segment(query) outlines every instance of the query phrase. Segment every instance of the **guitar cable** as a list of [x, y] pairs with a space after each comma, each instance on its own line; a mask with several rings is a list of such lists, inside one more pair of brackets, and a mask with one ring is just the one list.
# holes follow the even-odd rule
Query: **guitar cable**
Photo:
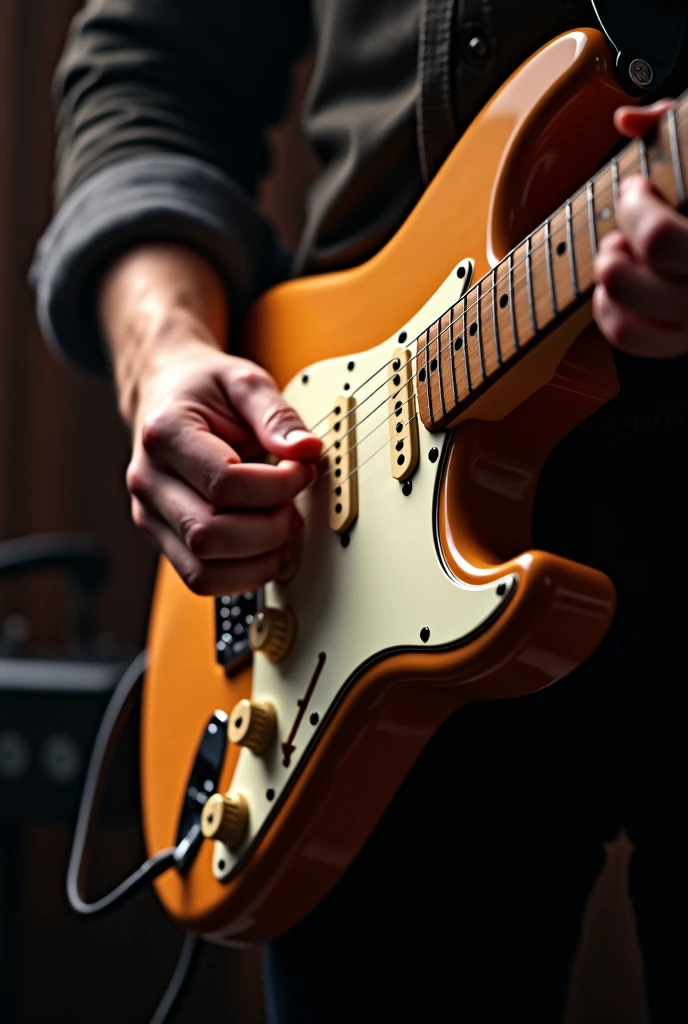
[[[120, 906], [150, 882], [172, 867], [182, 872], [190, 865], [198, 850], [198, 825], [192, 826], [178, 845], [156, 852], [109, 893], [93, 902], [87, 902], [83, 895], [88, 858], [92, 842], [94, 826], [114, 750], [138, 695], [146, 668], [146, 653], [144, 649], [133, 659], [116, 686], [105, 711], [95, 739], [84, 782], [67, 869], [66, 894], [71, 908], [80, 915], [96, 918]], [[190, 979], [201, 941], [192, 932], [186, 932], [175, 969], [165, 992], [149, 1024], [164, 1024], [178, 1005]]]

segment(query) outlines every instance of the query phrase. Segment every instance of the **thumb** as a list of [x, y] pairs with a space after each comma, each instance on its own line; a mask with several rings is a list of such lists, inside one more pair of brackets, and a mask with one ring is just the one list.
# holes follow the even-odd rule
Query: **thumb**
[[674, 103], [672, 99], [663, 99], [647, 106], [624, 106], [617, 108], [614, 114], [614, 125], [621, 134], [631, 138], [641, 136], [649, 132], [662, 115], [668, 111]]
[[300, 416], [282, 397], [273, 378], [258, 366], [243, 360], [243, 366], [230, 374], [227, 383], [227, 392], [231, 404], [251, 429], [265, 451], [280, 458], [301, 461], [314, 461], [320, 455], [322, 444], [320, 438], [308, 430]]

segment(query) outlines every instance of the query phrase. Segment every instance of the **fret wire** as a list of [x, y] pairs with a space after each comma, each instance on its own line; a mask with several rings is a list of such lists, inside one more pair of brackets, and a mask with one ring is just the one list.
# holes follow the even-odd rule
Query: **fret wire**
[[516, 349], [520, 348], [515, 312], [515, 305], [513, 287], [513, 251], [508, 254], [508, 270], [510, 315], [514, 344]]
[[594, 259], [597, 254], [597, 238], [595, 212], [594, 201], [594, 182], [592, 179], [587, 182], [587, 205], [590, 235], [590, 241], [592, 258]]
[[529, 308], [534, 334], [538, 334], [538, 329], [535, 311], [534, 293], [532, 276], [531, 257], [531, 235], [526, 238], [526, 248], [525, 263]]
[[453, 396], [455, 405], [459, 405], [459, 400], [457, 388], [455, 364], [454, 361], [455, 357], [454, 340], [454, 306], [452, 306], [449, 313], [450, 317], [450, 322], [448, 327], [449, 341], [449, 355]]
[[501, 366], [503, 362], [501, 352], [501, 348], [499, 336], [499, 331], [497, 307], [497, 283], [496, 274], [497, 266], [492, 271], [492, 311], [493, 327], [495, 350], [498, 366]]
[[619, 169], [617, 156], [610, 161], [612, 184], [612, 201], [614, 216], [616, 220], [616, 213], [618, 205], [619, 195]]
[[638, 140], [639, 146], [639, 157], [641, 172], [644, 178], [649, 179], [650, 177], [647, 147], [644, 140], [641, 136]]
[[446, 414], [446, 406], [443, 391], [442, 368], [440, 340], [440, 333], [442, 317], [436, 322], [437, 328], [437, 332], [435, 340], [436, 348], [436, 353], [438, 381], [440, 400], [440, 408], [442, 417]]
[[684, 204], [686, 200], [686, 196], [680, 151], [678, 141], [675, 114], [675, 109], [672, 107], [667, 114], [667, 119], [670, 143], [673, 173], [676, 189], [678, 205], [680, 206]]
[[429, 360], [429, 340], [430, 328], [428, 328], [426, 332], [425, 347], [424, 345], [425, 355], [425, 385], [427, 393], [427, 397], [430, 419], [433, 420], [434, 418], [432, 402], [432, 397], [431, 378]]
[[570, 202], [566, 204], [566, 223], [567, 245], [569, 252], [569, 261], [571, 273], [571, 277], [572, 285], [575, 297], [578, 298], [580, 294], [578, 284], [575, 257], [575, 252], [573, 243], [572, 220], [572, 208]]
[[559, 315], [556, 303], [552, 261], [550, 222], [548, 219], [544, 224], [545, 230], [545, 248], [547, 275], [553, 314], [555, 318]]
[[481, 282], [479, 281], [477, 285], [476, 320], [476, 332], [478, 348], [479, 362], [481, 374], [483, 381], [487, 380], [485, 369], [484, 355], [482, 341], [481, 301]]
[[467, 350], [466, 307], [468, 293], [467, 292], [462, 299], [463, 307], [463, 311], [461, 315], [462, 319], [462, 345], [464, 365], [468, 392], [471, 393], [473, 389]]

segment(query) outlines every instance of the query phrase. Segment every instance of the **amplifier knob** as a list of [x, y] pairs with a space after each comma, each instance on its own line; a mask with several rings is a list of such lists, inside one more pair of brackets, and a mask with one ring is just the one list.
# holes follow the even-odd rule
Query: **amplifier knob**
[[228, 729], [228, 737], [231, 743], [246, 747], [258, 755], [265, 753], [272, 743], [275, 735], [276, 727], [276, 712], [274, 706], [267, 702], [255, 702], [244, 699], [237, 703], [230, 714]]
[[206, 838], [216, 840], [225, 844], [229, 849], [233, 849], [240, 845], [246, 832], [248, 824], [248, 805], [245, 799], [241, 794], [233, 795], [225, 795], [216, 792], [206, 801], [201, 814], [201, 831]]
[[257, 613], [251, 625], [249, 635], [251, 646], [254, 652], [259, 652], [266, 656], [271, 662], [276, 663], [284, 659], [291, 649], [296, 635], [296, 618], [292, 610], [286, 608], [265, 608]]

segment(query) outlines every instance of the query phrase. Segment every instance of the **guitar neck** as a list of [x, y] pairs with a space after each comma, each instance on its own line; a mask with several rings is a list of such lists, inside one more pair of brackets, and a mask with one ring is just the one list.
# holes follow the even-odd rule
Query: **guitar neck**
[[429, 431], [446, 428], [516, 363], [520, 357], [550, 334], [552, 329], [589, 299], [594, 286], [593, 266], [600, 240], [615, 227], [620, 185], [628, 176], [642, 174], [675, 209], [685, 205], [688, 176], [688, 92], [659, 120], [651, 140], [640, 138], [632, 141], [455, 304], [417, 339], [417, 390], [421, 420]]

